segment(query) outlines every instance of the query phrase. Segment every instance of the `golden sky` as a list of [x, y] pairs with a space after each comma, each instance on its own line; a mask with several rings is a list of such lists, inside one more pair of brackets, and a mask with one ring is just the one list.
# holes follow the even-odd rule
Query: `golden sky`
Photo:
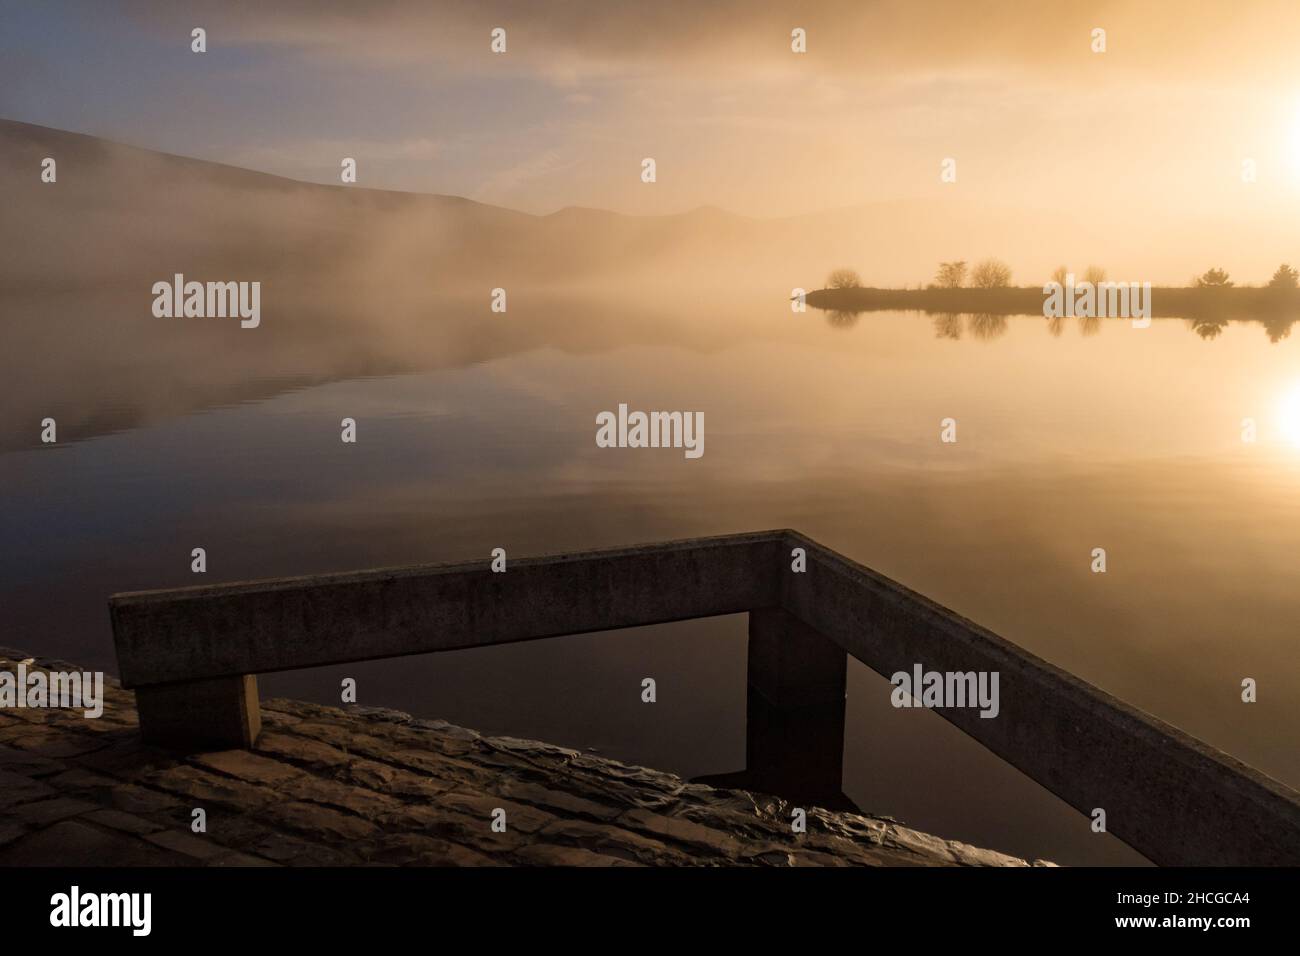
[[[1264, 281], [1291, 243], [1300, 202], [1300, 9], [1296, 2], [1133, 3], [841, 2], [471, 3], [455, 2], [128, 2], [110, 12], [101, 4], [69, 2], [0, 11], [0, 115], [319, 182], [337, 182], [340, 157], [358, 158], [361, 186], [459, 195], [540, 214], [576, 204], [641, 214], [676, 213], [706, 204], [761, 218], [884, 201], [956, 199], [986, 205], [992, 218], [1027, 209], [1036, 221], [1153, 246], [1167, 234], [1199, 235], [1252, 281]], [[208, 30], [208, 53], [190, 53], [189, 30]], [[507, 30], [507, 53], [490, 52], [492, 28]], [[957, 182], [939, 182], [943, 159], [956, 159]], [[638, 175], [646, 156], [658, 163], [652, 188]], [[807, 31], [807, 53], [790, 51], [794, 28]], [[1203, 268], [1200, 249], [1187, 252], [1186, 275]], [[1106, 52], [1091, 49], [1096, 28], [1106, 30]], [[1254, 162], [1255, 181], [1242, 181], [1246, 161]]]

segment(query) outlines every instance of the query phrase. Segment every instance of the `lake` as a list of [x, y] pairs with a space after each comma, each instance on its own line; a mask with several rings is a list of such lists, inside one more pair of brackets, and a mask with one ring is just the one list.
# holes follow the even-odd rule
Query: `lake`
[[[1300, 786], [1300, 586], [1300, 341], [1271, 341], [1259, 323], [1230, 323], [1208, 339], [1182, 320], [1157, 319], [1141, 330], [1122, 320], [1051, 327], [1044, 318], [793, 312], [783, 300], [705, 305], [675, 295], [636, 304], [513, 293], [506, 315], [466, 302], [403, 302], [380, 314], [349, 298], [291, 301], [266, 293], [260, 329], [225, 320], [152, 319], [143, 289], [13, 295], [18, 324], [4, 366], [7, 400], [0, 469], [4, 498], [0, 591], [8, 626], [1, 643], [114, 671], [106, 596], [120, 591], [434, 561], [483, 559], [500, 546], [510, 557], [790, 526], [934, 599], [1097, 686], [1293, 786]], [[360, 701], [494, 732], [542, 739], [696, 777], [744, 767], [746, 619], [734, 617], [261, 677], [261, 693], [337, 704], [342, 677], [356, 677]], [[1142, 858], [930, 712], [890, 707], [888, 681], [850, 660], [843, 791], [862, 808], [953, 839], [1064, 863], [1142, 863]], [[707, 444], [697, 460], [676, 449], [597, 448], [596, 414], [619, 407], [703, 412]], [[57, 418], [59, 443], [40, 445], [40, 420]], [[192, 548], [206, 548], [207, 574], [190, 573]], [[658, 702], [641, 703], [641, 678], [656, 678]], [[357, 420], [357, 443], [340, 442], [341, 418]], [[1241, 702], [1242, 679], [1258, 681], [1258, 703]], [[940, 442], [942, 419], [955, 418], [957, 442]], [[1093, 549], [1106, 549], [1107, 572], [1092, 573]], [[1258, 437], [1242, 441], [1248, 417]]]

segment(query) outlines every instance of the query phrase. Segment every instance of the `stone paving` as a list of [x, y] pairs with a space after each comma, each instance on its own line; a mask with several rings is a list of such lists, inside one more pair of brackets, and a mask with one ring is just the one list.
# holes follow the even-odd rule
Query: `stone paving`
[[[79, 709], [0, 708], [0, 866], [513, 865], [1024, 866], [1026, 861], [911, 830], [889, 819], [807, 808], [807, 833], [791, 833], [791, 805], [775, 797], [687, 783], [677, 776], [535, 741], [487, 736], [449, 724], [376, 708], [340, 709], [281, 699], [262, 701], [263, 731], [257, 748], [181, 757], [140, 744], [133, 694], [106, 677], [104, 715], [88, 720]], [[0, 670], [78, 670], [74, 665], [0, 649]], [[191, 832], [194, 809], [206, 813], [206, 833]], [[504, 833], [491, 825], [496, 810], [505, 810]]]

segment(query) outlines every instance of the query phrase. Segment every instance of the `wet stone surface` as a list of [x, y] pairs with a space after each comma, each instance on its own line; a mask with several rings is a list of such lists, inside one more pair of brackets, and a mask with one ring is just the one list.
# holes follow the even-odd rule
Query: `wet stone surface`
[[[262, 701], [263, 732], [256, 749], [179, 756], [140, 744], [134, 694], [105, 679], [103, 717], [87, 720], [80, 709], [0, 708], [0, 865], [161, 866], [372, 865], [749, 866], [1024, 866], [1026, 861], [907, 829], [892, 820], [807, 808], [807, 833], [792, 833], [790, 804], [772, 796], [691, 784], [673, 775], [534, 741], [488, 735], [375, 707], [342, 709], [280, 699]], [[0, 649], [0, 670], [78, 670], [74, 665]], [[206, 833], [192, 832], [193, 810], [206, 814]], [[497, 810], [505, 810], [505, 832], [491, 825]]]

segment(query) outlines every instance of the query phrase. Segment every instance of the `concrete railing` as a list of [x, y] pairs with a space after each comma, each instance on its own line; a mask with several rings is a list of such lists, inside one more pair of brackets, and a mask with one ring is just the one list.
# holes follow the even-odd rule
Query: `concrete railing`
[[[488, 561], [379, 570], [114, 595], [109, 601], [123, 686], [136, 690], [142, 733], [149, 742], [190, 750], [253, 746], [260, 730], [255, 674], [480, 646], [743, 612], [750, 614], [748, 783], [756, 789], [795, 770], [810, 798], [831, 801], [840, 794], [846, 652], [886, 677], [898, 671], [999, 672], [1000, 713], [983, 719], [974, 708], [935, 708], [945, 719], [1080, 811], [1105, 808], [1108, 830], [1158, 864], [1300, 865], [1300, 794], [1256, 770], [1089, 685], [930, 600], [792, 531], [773, 531], [510, 561], [507, 573], [492, 573]], [[803, 549], [806, 570], [793, 570], [794, 549]]]

